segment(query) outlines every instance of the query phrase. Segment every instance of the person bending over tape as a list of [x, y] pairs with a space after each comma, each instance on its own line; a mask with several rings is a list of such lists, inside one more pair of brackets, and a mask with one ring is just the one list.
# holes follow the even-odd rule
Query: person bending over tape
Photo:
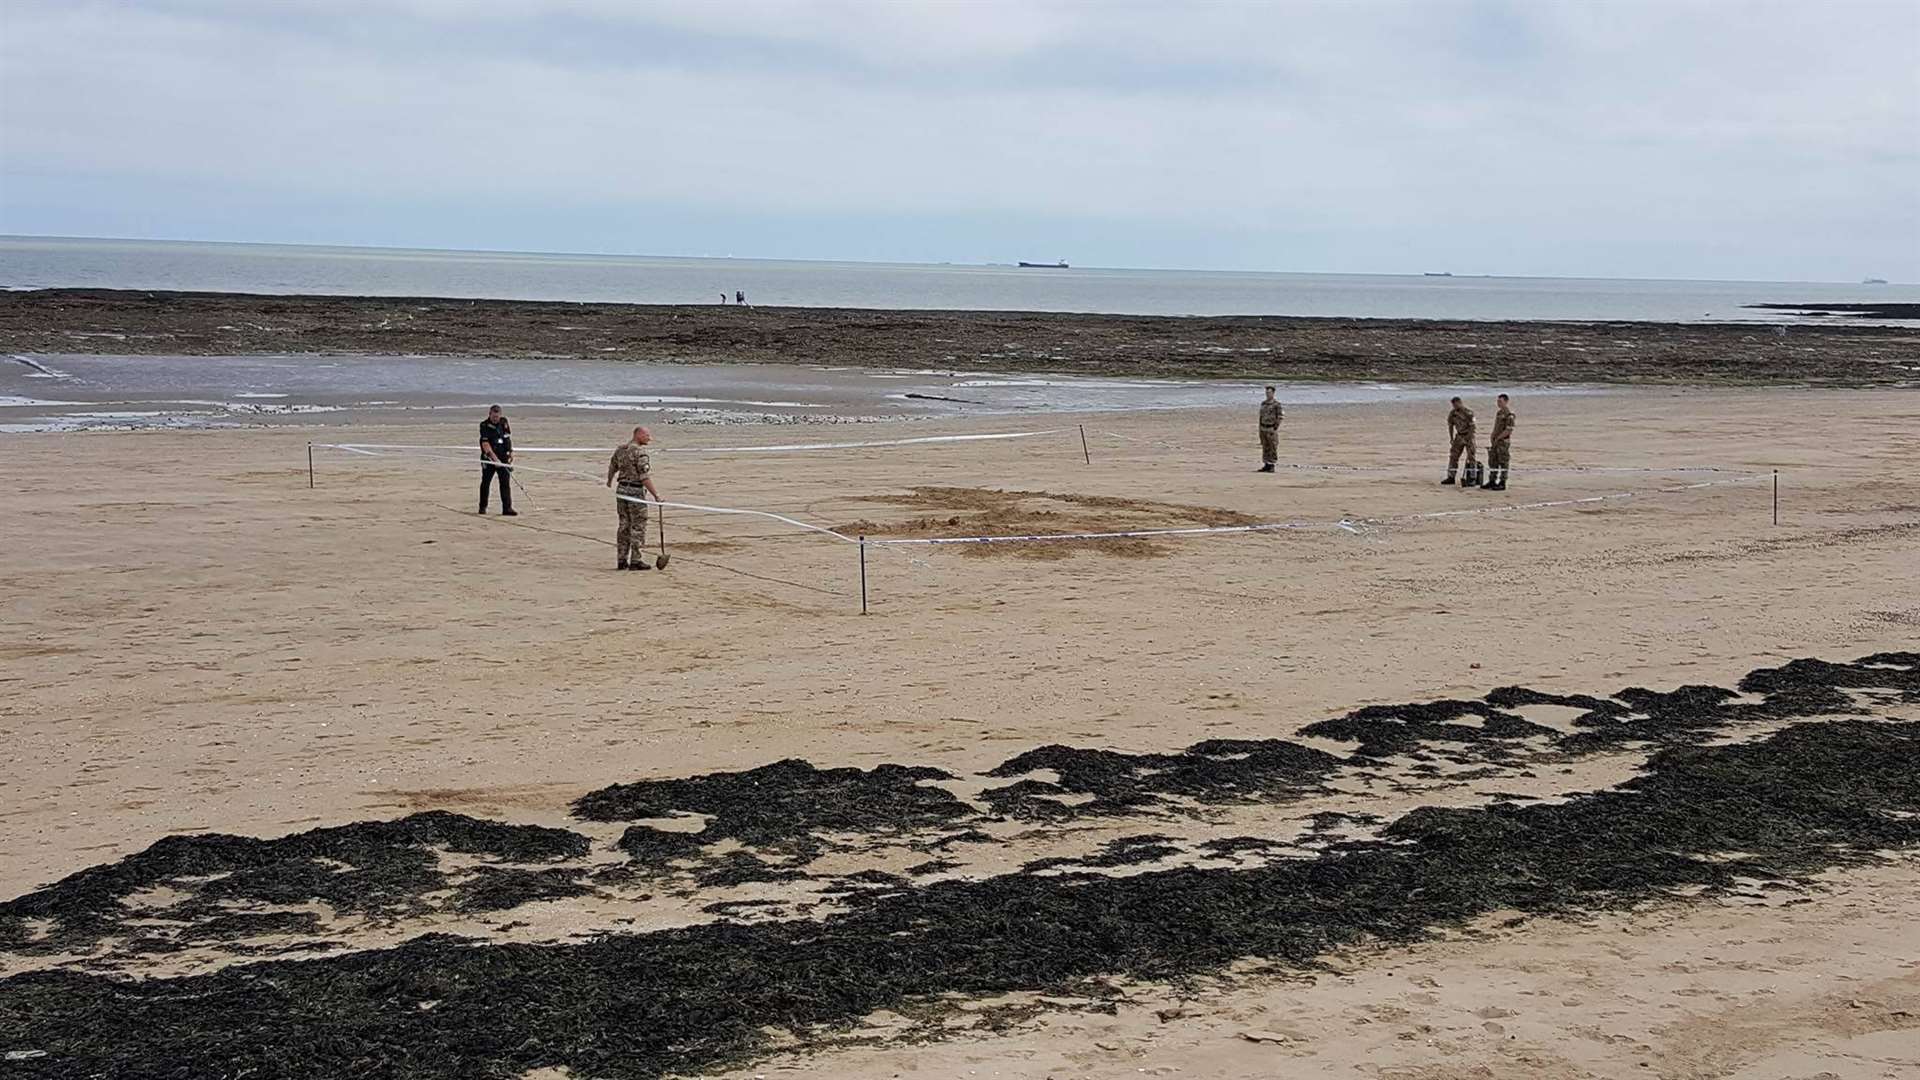
[[617, 485], [618, 526], [616, 536], [617, 569], [646, 570], [653, 568], [643, 560], [648, 513], [643, 497], [650, 496], [657, 502], [660, 498], [651, 477], [650, 454], [644, 449], [651, 441], [650, 431], [644, 425], [633, 428], [631, 439], [616, 449], [611, 457], [606, 482], [611, 487]]
[[484, 515], [487, 511], [490, 484], [497, 474], [502, 516], [517, 516], [517, 512], [512, 508], [511, 471], [510, 465], [513, 459], [510, 425], [499, 406], [494, 404], [489, 410], [486, 419], [480, 423], [480, 445], [482, 464], [478, 513]]
[[1473, 412], [1465, 407], [1461, 397], [1451, 397], [1451, 409], [1447, 417], [1450, 445], [1448, 469], [1443, 485], [1455, 485], [1459, 459], [1464, 451], [1470, 472], [1477, 471], [1477, 451], [1475, 445], [1475, 424]]

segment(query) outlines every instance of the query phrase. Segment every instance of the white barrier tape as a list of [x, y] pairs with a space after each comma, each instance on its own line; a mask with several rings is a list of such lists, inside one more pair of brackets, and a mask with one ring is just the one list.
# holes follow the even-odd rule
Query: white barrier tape
[[1336, 522], [1289, 522], [1217, 527], [1188, 527], [1081, 533], [887, 539], [867, 539], [869, 545], [894, 546], [980, 543], [1040, 542], [1062, 540], [1093, 540], [1249, 533], [1290, 530], [1339, 529], [1354, 531], [1355, 522], [1344, 519]]
[[[843, 442], [715, 447], [658, 447], [649, 452], [657, 453], [811, 452], [915, 445], [1019, 439], [1066, 433], [1075, 429], [1059, 428], [1035, 431], [916, 437], [899, 439]], [[318, 447], [347, 450], [397, 450], [474, 451], [477, 445], [314, 444]], [[611, 453], [607, 447], [515, 447], [513, 453]]]
[[[1554, 473], [1631, 474], [1635, 475], [1705, 473], [1747, 476], [1769, 475], [1728, 468], [1699, 466], [1695, 467], [1564, 465], [1549, 465], [1527, 464], [1523, 470], [1529, 474]], [[1366, 473], [1394, 473], [1441, 468], [1440, 464], [1417, 464], [1386, 466], [1357, 466], [1282, 462], [1279, 467], [1288, 469]], [[1479, 463], [1486, 468], [1484, 459]]]
[[[1075, 429], [1061, 428], [1037, 431], [925, 437], [858, 442], [729, 447], [698, 447], [654, 448], [650, 453], [796, 452], [1024, 438], [1067, 433]], [[1661, 475], [1698, 473], [1761, 476], [1769, 474], [1713, 466], [1610, 466], [1574, 464], [1558, 465], [1529, 464], [1524, 468], [1527, 473], [1591, 473], [1598, 474]], [[1386, 474], [1442, 467], [1426, 464], [1372, 466], [1281, 462], [1278, 467], [1295, 470]], [[318, 444], [314, 447], [361, 453], [386, 450], [473, 451], [475, 446], [459, 445], [365, 444]], [[602, 447], [516, 447], [513, 453], [609, 453]], [[1111, 432], [1098, 433], [1132, 441], [1130, 437]]]
[[1764, 478], [1771, 474], [1747, 474], [1732, 478], [1657, 489], [1650, 492], [1618, 492], [1586, 497], [1398, 515], [1380, 518], [1342, 519], [1336, 521], [1267, 523], [1241, 526], [1195, 527], [1082, 533], [926, 538], [867, 539], [868, 545], [889, 546], [1061, 541], [1232, 534], [1323, 529], [1337, 529], [1358, 533], [1367, 527], [1475, 515], [1564, 507], [1631, 498], [1637, 495], [1674, 493], [1727, 484], [1747, 482]]
[[[716, 514], [759, 517], [776, 521], [807, 531], [821, 533], [841, 541], [857, 544], [857, 539], [827, 528], [768, 511], [680, 503], [625, 495], [615, 490], [615, 497], [619, 500]], [[454, 459], [436, 455], [410, 455], [403, 453], [387, 454], [369, 444], [313, 444], [317, 446], [373, 457], [398, 456], [412, 456], [437, 463], [451, 465], [465, 469], [476, 465], [495, 464], [477, 459]], [[522, 464], [496, 465], [512, 474], [520, 471], [585, 478], [604, 484], [604, 478], [577, 470], [544, 468]]]
[[672, 502], [628, 495], [615, 490], [616, 499], [645, 505], [676, 508], [694, 511], [726, 515], [740, 515], [761, 517], [788, 524], [807, 531], [819, 533], [850, 544], [860, 544], [860, 540], [828, 528], [815, 525], [772, 512], [746, 509], [727, 508]]
[[[1416, 513], [1377, 518], [1282, 522], [1227, 526], [1200, 526], [1076, 533], [914, 538], [860, 538], [769, 511], [668, 502], [614, 492], [619, 500], [707, 513], [765, 518], [854, 545], [891, 547], [1119, 539], [1241, 534], [1322, 529], [1339, 529], [1356, 533], [1369, 526], [1592, 504], [1634, 497], [1644, 493], [1628, 491], [1574, 498]], [[1675, 493], [1766, 478], [1767, 473], [1743, 473], [1726, 478], [1656, 489], [1651, 494]], [[580, 477], [604, 482], [603, 478], [577, 470], [511, 465], [505, 469]], [[371, 444], [313, 444], [372, 457], [388, 456]], [[435, 455], [411, 455], [466, 469], [481, 463], [478, 459], [453, 459]], [[438, 448], [388, 447], [399, 451]], [[1718, 468], [1704, 468], [1691, 471], [1727, 472]]]

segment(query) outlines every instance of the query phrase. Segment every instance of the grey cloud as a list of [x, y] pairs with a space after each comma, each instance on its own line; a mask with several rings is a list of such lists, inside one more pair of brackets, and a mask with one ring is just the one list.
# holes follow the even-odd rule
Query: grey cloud
[[[1850, 264], [1920, 278], [1917, 41], [1920, 7], [1912, 3], [1511, 3], [1464, 0], [1391, 4], [819, 4], [755, 3], [645, 5], [609, 0], [343, 0], [294, 6], [222, 0], [119, 3], [10, 0], [0, 53], [0, 177], [79, 175], [140, 200], [143, 183], [229, 185], [255, 201], [411, 203], [446, 193], [506, 215], [618, 205], [686, 207], [713, 221], [731, 207], [746, 222], [873, 215], [904, 231], [921, 218], [928, 242], [995, 219], [1136, 223], [1176, 265], [1220, 250], [1178, 235], [1272, 234], [1268, 268], [1404, 268], [1408, 252], [1469, 252], [1475, 269], [1570, 273], [1719, 273], [1748, 264], [1748, 276], [1827, 276]], [[33, 213], [0, 202], [0, 228], [34, 232]], [[712, 245], [750, 254], [750, 233]], [[468, 244], [490, 243], [479, 221]]]

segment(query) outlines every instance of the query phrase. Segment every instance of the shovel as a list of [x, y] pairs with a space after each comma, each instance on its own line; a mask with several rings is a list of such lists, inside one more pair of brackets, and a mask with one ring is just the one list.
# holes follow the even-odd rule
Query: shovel
[[664, 506], [655, 506], [660, 515], [660, 537], [659, 541], [660, 549], [656, 564], [656, 568], [664, 570], [668, 565], [670, 557], [665, 546], [664, 519]]

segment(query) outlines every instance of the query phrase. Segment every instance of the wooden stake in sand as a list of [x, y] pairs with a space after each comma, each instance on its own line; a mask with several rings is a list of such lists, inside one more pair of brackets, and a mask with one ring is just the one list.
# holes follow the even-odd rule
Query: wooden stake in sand
[[1086, 464], [1090, 465], [1090, 454], [1084, 429], [1084, 423], [1079, 426], [1080, 437], [1083, 445], [1083, 457], [1085, 458]]
[[867, 542], [863, 533], [859, 538], [860, 579], [861, 591], [861, 613], [864, 615], [868, 614], [866, 552]]
[[309, 469], [309, 486], [311, 490], [315, 487], [314, 467], [313, 458], [313, 445], [310, 441], [307, 445], [307, 461]]
[[1772, 522], [1776, 527], [1779, 523], [1779, 471], [1776, 467], [1772, 472]]

